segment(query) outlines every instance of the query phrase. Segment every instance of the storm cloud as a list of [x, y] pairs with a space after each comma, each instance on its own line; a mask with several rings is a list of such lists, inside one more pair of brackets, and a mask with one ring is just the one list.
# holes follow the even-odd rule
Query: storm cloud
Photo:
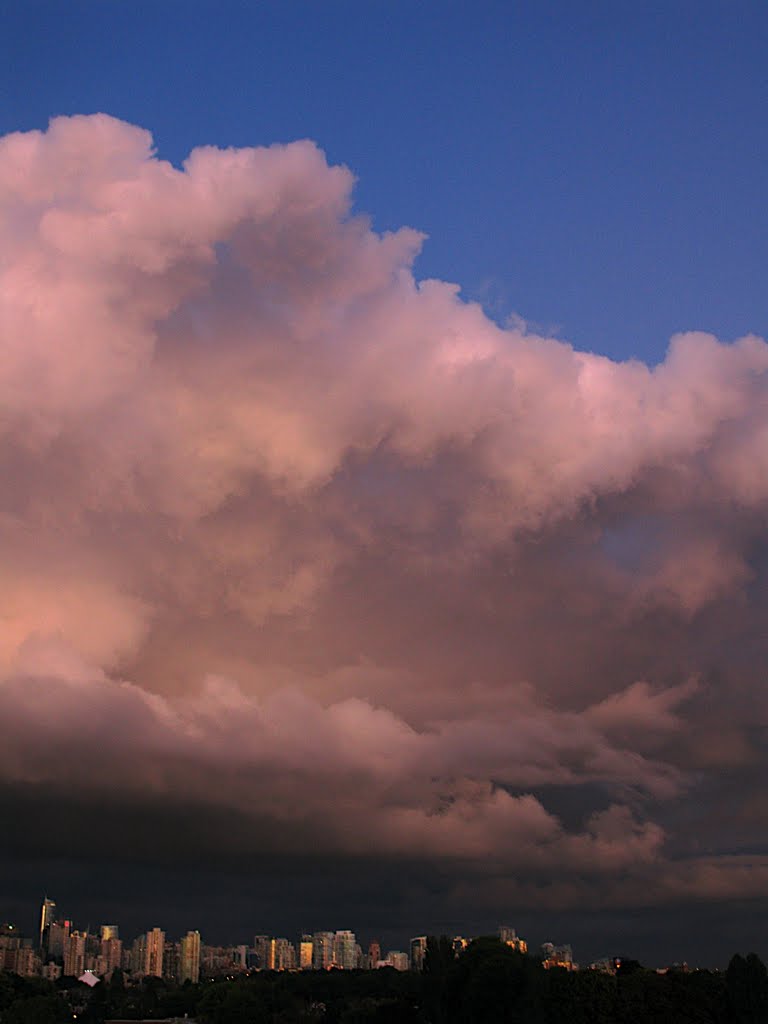
[[218, 849], [381, 859], [437, 865], [453, 901], [559, 908], [749, 899], [766, 890], [765, 798], [743, 782], [765, 772], [766, 516], [768, 509], [768, 343], [750, 335], [727, 344], [699, 331], [675, 336], [662, 364], [618, 363], [527, 330], [523, 321], [500, 327], [449, 283], [417, 280], [412, 269], [424, 237], [412, 228], [379, 235], [352, 207], [353, 175], [308, 141], [242, 150], [195, 149], [180, 170], [157, 158], [148, 132], [103, 115], [54, 119], [47, 131], [12, 134], [0, 141], [0, 774], [4, 785], [97, 802], [106, 795], [234, 815], [240, 826], [220, 835]]

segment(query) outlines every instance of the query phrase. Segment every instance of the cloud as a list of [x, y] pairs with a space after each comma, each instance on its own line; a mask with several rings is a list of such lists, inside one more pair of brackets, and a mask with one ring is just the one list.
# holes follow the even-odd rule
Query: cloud
[[[8, 785], [70, 786], [99, 800], [105, 792], [229, 809], [285, 850], [445, 861], [469, 871], [482, 862], [541, 887], [543, 870], [577, 893], [624, 872], [662, 900], [676, 871], [674, 809], [687, 799], [716, 832], [741, 772], [765, 761], [754, 723], [764, 721], [766, 702], [757, 667], [764, 649], [768, 344], [750, 335], [727, 345], [700, 331], [675, 336], [663, 364], [618, 363], [528, 331], [520, 318], [501, 329], [448, 283], [416, 280], [412, 267], [424, 237], [410, 227], [379, 236], [352, 207], [353, 177], [310, 142], [243, 150], [196, 149], [180, 169], [157, 158], [148, 132], [103, 115], [54, 119], [47, 131], [11, 134], [0, 141], [0, 472], [0, 577], [0, 774]], [[749, 871], [724, 860], [722, 887], [706, 855], [686, 892], [748, 890]], [[574, 823], [557, 803], [565, 791], [584, 811]]]

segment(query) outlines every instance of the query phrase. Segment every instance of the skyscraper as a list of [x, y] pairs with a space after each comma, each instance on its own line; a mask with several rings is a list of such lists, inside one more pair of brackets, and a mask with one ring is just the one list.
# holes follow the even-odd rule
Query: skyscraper
[[41, 951], [46, 949], [47, 941], [47, 933], [49, 925], [54, 921], [55, 917], [56, 903], [45, 896], [41, 908], [39, 936], [39, 948]]
[[99, 973], [106, 977], [110, 977], [116, 968], [121, 967], [122, 959], [122, 942], [116, 935], [113, 937], [104, 937], [104, 929], [102, 929], [102, 937], [100, 942], [99, 963]]
[[175, 983], [181, 983], [180, 971], [181, 969], [181, 943], [166, 941], [164, 945], [163, 962], [163, 978], [168, 981]]
[[66, 947], [67, 941], [70, 935], [71, 927], [71, 921], [65, 920], [63, 921], [51, 921], [46, 928], [45, 951], [47, 958], [53, 960], [58, 963], [62, 963]]
[[334, 933], [330, 932], [315, 932], [313, 936], [313, 966], [315, 970], [324, 970], [330, 968], [333, 963], [333, 955]]
[[284, 938], [276, 938], [272, 940], [272, 961], [271, 968], [275, 970], [293, 970], [296, 966], [296, 950], [293, 944], [288, 940]]
[[345, 970], [350, 970], [354, 969], [358, 966], [357, 959], [357, 946], [355, 933], [349, 930], [337, 930], [333, 938], [333, 961], [334, 965]]
[[265, 935], [255, 935], [253, 942], [253, 954], [254, 966], [258, 969], [267, 969], [270, 950], [270, 938]]
[[141, 934], [134, 939], [131, 948], [129, 958], [129, 969], [131, 974], [137, 977], [141, 977], [145, 972], [146, 946], [146, 934]]
[[79, 978], [85, 971], [86, 933], [75, 931], [68, 935], [65, 943], [63, 959], [63, 975]]
[[[31, 977], [39, 974], [41, 966], [40, 959], [32, 948], [24, 946], [12, 951], [13, 958], [13, 964], [9, 964], [6, 960], [6, 968], [23, 977]], [[6, 956], [10, 952], [6, 950]]]
[[146, 933], [146, 940], [144, 952], [144, 967], [143, 974], [146, 976], [162, 977], [163, 971], [163, 959], [165, 939], [165, 934], [160, 928], [156, 927]]
[[367, 965], [368, 969], [376, 969], [382, 958], [381, 946], [378, 940], [372, 940], [369, 946], [367, 957]]
[[299, 967], [303, 970], [310, 970], [313, 966], [313, 945], [312, 936], [307, 934], [303, 934], [299, 946]]
[[201, 943], [200, 932], [196, 931], [190, 931], [181, 939], [180, 946], [179, 971], [179, 982], [183, 984], [186, 980], [194, 984], [198, 983], [200, 974], [200, 947]]

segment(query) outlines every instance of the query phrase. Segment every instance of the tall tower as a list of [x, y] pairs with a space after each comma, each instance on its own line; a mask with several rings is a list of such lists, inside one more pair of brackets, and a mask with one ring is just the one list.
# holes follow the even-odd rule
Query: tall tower
[[66, 947], [72, 928], [72, 922], [67, 919], [62, 921], [51, 921], [47, 927], [46, 931], [45, 954], [48, 958], [58, 963], [62, 963]]
[[190, 931], [180, 940], [179, 984], [183, 984], [186, 980], [194, 984], [198, 983], [200, 972], [200, 952], [201, 940], [199, 931]]
[[39, 936], [39, 948], [42, 952], [46, 943], [48, 926], [55, 920], [56, 903], [45, 896], [41, 908]]
[[293, 970], [296, 966], [296, 948], [290, 941], [285, 938], [277, 938], [272, 940], [274, 954], [273, 955], [273, 964], [272, 969], [277, 970]]
[[333, 955], [334, 933], [324, 931], [313, 933], [313, 968], [316, 970], [325, 970], [332, 966], [333, 960]]
[[85, 967], [86, 933], [75, 931], [68, 935], [64, 949], [63, 964], [63, 972], [64, 976], [79, 977], [83, 974]]
[[129, 957], [129, 970], [132, 975], [136, 977], [143, 977], [145, 962], [146, 934], [142, 933], [135, 938], [131, 946]]
[[161, 929], [156, 927], [146, 933], [146, 941], [144, 953], [144, 975], [149, 976], [162, 977], [163, 971], [163, 959], [165, 940], [165, 934]]
[[103, 928], [102, 930], [102, 938], [100, 942], [100, 951], [99, 956], [101, 972], [104, 976], [110, 977], [116, 968], [121, 967], [122, 961], [122, 941], [116, 936], [103, 937]]
[[270, 950], [270, 938], [265, 935], [255, 935], [252, 948], [255, 961], [255, 966], [259, 969], [267, 969], [267, 963]]
[[307, 934], [302, 934], [299, 946], [299, 965], [301, 970], [311, 970], [313, 966], [313, 945], [312, 936]]

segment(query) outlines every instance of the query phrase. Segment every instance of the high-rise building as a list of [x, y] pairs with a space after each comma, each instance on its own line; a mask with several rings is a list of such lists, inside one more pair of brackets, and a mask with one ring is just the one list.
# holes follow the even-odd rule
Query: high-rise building
[[267, 962], [269, 953], [270, 941], [269, 937], [265, 935], [254, 935], [252, 951], [253, 965], [258, 969], [267, 969]]
[[162, 977], [163, 971], [163, 962], [165, 939], [165, 934], [160, 928], [156, 927], [146, 933], [146, 939], [144, 955], [144, 969], [142, 973], [146, 976]]
[[86, 935], [86, 971], [93, 968], [93, 962], [100, 953], [100, 938], [97, 934], [88, 932]]
[[20, 975], [28, 972], [19, 968], [20, 958], [23, 960], [22, 954], [34, 952], [30, 949], [23, 947], [21, 934], [18, 928], [10, 923], [0, 925], [0, 971], [8, 971]]
[[146, 949], [146, 934], [141, 934], [135, 938], [132, 944], [128, 960], [128, 969], [133, 976], [140, 977], [144, 975], [145, 971]]
[[380, 944], [377, 940], [373, 940], [369, 946], [366, 961], [367, 959], [367, 969], [376, 969], [376, 968], [382, 957]]
[[333, 964], [333, 960], [334, 932], [321, 932], [313, 933], [313, 968], [316, 970], [328, 970]]
[[122, 959], [122, 943], [116, 934], [113, 936], [104, 937], [104, 929], [102, 929], [102, 937], [100, 942], [99, 959], [100, 960], [98, 973], [103, 976], [110, 977], [116, 968], [121, 967]]
[[333, 937], [332, 950], [332, 959], [333, 965], [345, 970], [352, 970], [358, 967], [357, 958], [357, 946], [355, 933], [349, 930], [338, 930]]
[[21, 933], [17, 927], [10, 923], [0, 924], [0, 949], [5, 950], [15, 950], [21, 947], [22, 943]]
[[413, 970], [422, 971], [424, 967], [427, 949], [427, 936], [419, 936], [410, 939], [410, 962]]
[[397, 951], [389, 951], [385, 962], [399, 971], [409, 971], [409, 957], [405, 952]]
[[41, 908], [39, 935], [39, 949], [47, 951], [47, 939], [48, 929], [55, 919], [56, 903], [45, 896]]
[[102, 942], [106, 940], [119, 938], [119, 929], [117, 925], [111, 924], [105, 924], [100, 926], [99, 937]]
[[62, 921], [51, 921], [46, 928], [46, 932], [45, 953], [47, 958], [61, 964], [63, 960], [67, 942], [70, 935], [72, 922], [68, 920]]
[[65, 945], [63, 961], [63, 975], [78, 978], [84, 973], [87, 934], [76, 931], [72, 931], [68, 936]]
[[199, 931], [190, 931], [180, 940], [179, 970], [179, 982], [183, 984], [186, 980], [197, 985], [200, 975], [200, 956], [201, 940]]
[[11, 952], [14, 958], [13, 964], [7, 967], [20, 977], [30, 977], [39, 975], [40, 971], [41, 963], [40, 959], [33, 948], [29, 946], [22, 946]]
[[296, 967], [296, 950], [294, 945], [290, 941], [285, 938], [277, 938], [272, 940], [272, 969], [280, 971], [285, 970], [294, 970]]
[[180, 983], [181, 943], [166, 941], [164, 945], [163, 958], [163, 978], [168, 981], [174, 983]]
[[312, 936], [307, 934], [303, 934], [299, 944], [299, 966], [301, 970], [310, 970], [313, 966], [313, 945]]

